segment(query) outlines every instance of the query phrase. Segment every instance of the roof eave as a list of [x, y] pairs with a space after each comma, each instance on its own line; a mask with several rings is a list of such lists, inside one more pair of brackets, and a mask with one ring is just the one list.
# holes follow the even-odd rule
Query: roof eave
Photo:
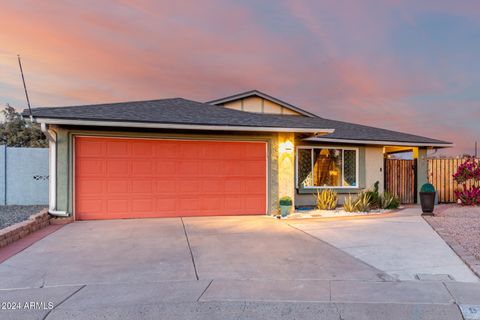
[[322, 128], [303, 128], [281, 127], [266, 127], [244, 126], [220, 125], [196, 124], [159, 123], [149, 122], [118, 121], [98, 120], [67, 119], [59, 118], [35, 117], [36, 121], [41, 124], [63, 125], [86, 126], [111, 127], [140, 128], [174, 129], [190, 130], [233, 131], [271, 132], [284, 132], [307, 133], [318, 135], [330, 134], [334, 132], [334, 129]]
[[445, 143], [439, 142], [441, 143], [416, 142], [391, 141], [374, 140], [346, 139], [326, 138], [322, 137], [310, 137], [302, 139], [305, 141], [318, 142], [331, 142], [335, 143], [356, 144], [376, 145], [391, 146], [397, 146], [420, 147], [445, 148], [454, 147], [454, 144], [446, 142]]

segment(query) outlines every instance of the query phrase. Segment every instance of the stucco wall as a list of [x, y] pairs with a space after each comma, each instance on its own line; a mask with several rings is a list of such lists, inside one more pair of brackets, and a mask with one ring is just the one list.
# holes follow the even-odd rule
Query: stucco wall
[[414, 153], [414, 157], [418, 158], [417, 159], [417, 202], [418, 204], [420, 200], [419, 193], [421, 189], [422, 185], [428, 182], [428, 165], [427, 152], [427, 148], [418, 148]]
[[53, 129], [57, 132], [57, 148], [56, 209], [62, 211], [73, 212], [74, 202], [73, 181], [74, 173], [73, 162], [74, 154], [73, 150], [74, 138], [77, 135], [109, 136], [120, 137], [169, 139], [217, 140], [266, 141], [268, 146], [268, 187], [269, 191], [268, 198], [268, 214], [277, 214], [278, 208], [278, 134], [274, 133], [267, 133], [263, 134], [255, 133], [223, 133], [201, 132], [194, 134], [176, 130], [166, 131], [112, 131], [108, 129], [100, 130], [101, 129], [90, 130], [87, 128], [65, 128], [57, 127]]
[[372, 188], [375, 183], [379, 180], [379, 190], [381, 193], [384, 189], [384, 161], [383, 146], [366, 146], [365, 149], [365, 188]]

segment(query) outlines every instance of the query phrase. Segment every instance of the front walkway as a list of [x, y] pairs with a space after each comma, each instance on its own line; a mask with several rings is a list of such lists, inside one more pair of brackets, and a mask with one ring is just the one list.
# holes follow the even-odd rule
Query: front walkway
[[396, 214], [385, 217], [328, 221], [317, 219], [308, 219], [288, 220], [288, 224], [332, 245], [400, 280], [416, 280], [418, 275], [424, 275], [425, 279], [432, 279], [431, 275], [448, 275], [457, 281], [466, 282], [478, 282], [479, 280], [473, 273], [428, 224], [420, 215], [421, 211], [417, 206], [403, 210]]

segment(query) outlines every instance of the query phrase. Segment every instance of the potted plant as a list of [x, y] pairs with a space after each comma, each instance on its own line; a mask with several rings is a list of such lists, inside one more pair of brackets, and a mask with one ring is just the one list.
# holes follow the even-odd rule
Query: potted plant
[[436, 193], [435, 189], [433, 185], [429, 183], [425, 183], [421, 188], [420, 193], [420, 200], [423, 214], [433, 215], [435, 200]]
[[292, 198], [288, 196], [285, 196], [281, 198], [279, 202], [281, 211], [281, 217], [285, 217], [288, 216], [291, 210], [292, 204]]

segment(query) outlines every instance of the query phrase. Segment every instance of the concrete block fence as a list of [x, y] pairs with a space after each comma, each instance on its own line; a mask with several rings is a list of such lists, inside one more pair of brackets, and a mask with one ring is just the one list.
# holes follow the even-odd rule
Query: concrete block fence
[[5, 147], [5, 145], [0, 145], [0, 205], [35, 205], [48, 204], [48, 174], [49, 176], [48, 152], [48, 148], [23, 148]]

